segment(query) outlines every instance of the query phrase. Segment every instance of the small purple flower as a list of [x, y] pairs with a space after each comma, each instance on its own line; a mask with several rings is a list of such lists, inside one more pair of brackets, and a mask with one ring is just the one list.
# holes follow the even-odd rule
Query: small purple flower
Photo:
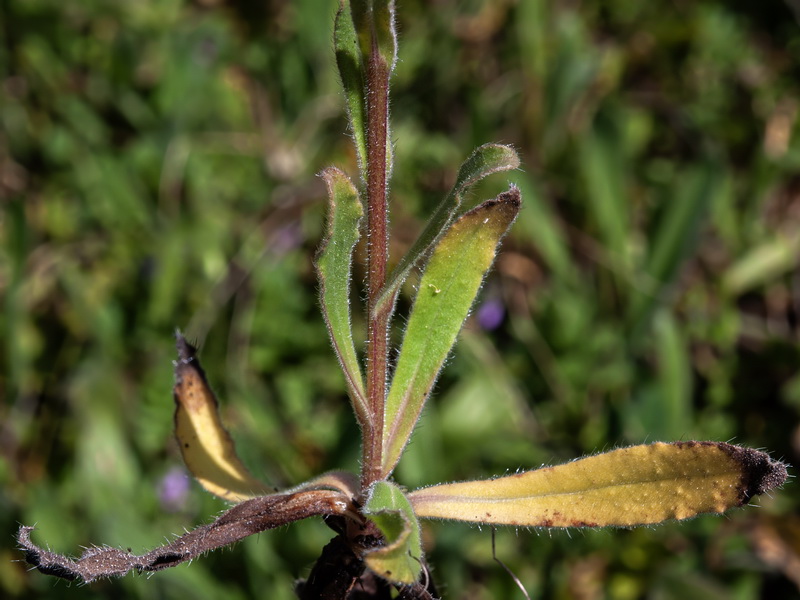
[[481, 328], [487, 331], [491, 331], [499, 327], [505, 317], [505, 309], [504, 305], [500, 299], [494, 298], [486, 301], [478, 309], [476, 317]]
[[272, 250], [277, 256], [281, 256], [298, 247], [302, 244], [303, 238], [301, 229], [295, 224], [290, 224], [282, 227], [275, 231], [271, 240]]
[[190, 486], [189, 478], [183, 469], [179, 467], [173, 467], [163, 476], [159, 485], [159, 498], [163, 509], [170, 512], [176, 512], [183, 509], [185, 506]]

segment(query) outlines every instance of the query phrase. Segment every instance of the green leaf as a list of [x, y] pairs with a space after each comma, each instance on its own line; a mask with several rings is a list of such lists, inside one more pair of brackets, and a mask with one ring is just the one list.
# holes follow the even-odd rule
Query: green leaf
[[410, 316], [387, 401], [385, 413], [383, 471], [384, 475], [391, 473], [418, 419], [425, 402], [474, 300], [485, 275], [493, 261], [500, 241], [519, 212], [521, 201], [519, 190], [513, 187], [493, 200], [487, 201], [462, 216], [447, 230], [428, 261]]
[[340, 7], [335, 18], [334, 45], [337, 65], [344, 92], [349, 120], [355, 143], [359, 165], [362, 170], [366, 168], [367, 161], [366, 138], [365, 80], [364, 65], [352, 17], [348, 0], [340, 0]]
[[786, 273], [795, 271], [800, 263], [800, 230], [790, 230], [786, 232], [778, 232], [771, 238], [750, 250], [735, 262], [725, 273], [722, 280], [723, 288], [727, 293], [735, 297], [770, 282]]
[[353, 24], [363, 62], [366, 64], [369, 60], [371, 47], [372, 17], [372, 0], [351, 0], [350, 4]]
[[629, 238], [631, 215], [631, 206], [627, 201], [622, 176], [626, 168], [622, 162], [623, 153], [616, 131], [607, 127], [595, 126], [593, 130], [584, 132], [581, 136], [578, 156], [580, 168], [587, 187], [588, 207], [596, 223], [605, 246], [625, 270], [630, 266]]
[[[352, 26], [352, 31], [348, 30], [347, 39], [355, 42], [355, 46], [348, 41], [347, 47], [350, 53], [355, 52], [355, 47], [359, 50], [361, 67], [361, 90], [354, 89], [353, 102], [357, 102], [355, 96], [359, 95], [360, 118], [362, 123], [362, 139], [357, 141], [357, 146], [364, 142], [364, 155], [359, 159], [363, 178], [366, 182], [367, 133], [368, 97], [371, 88], [374, 92], [388, 88], [388, 79], [395, 65], [397, 50], [395, 19], [395, 6], [393, 0], [351, 0], [350, 5], [351, 18], [346, 27]], [[386, 173], [390, 176], [393, 164], [393, 148], [387, 122], [386, 141]]]
[[721, 513], [731, 508], [746, 504], [751, 498], [783, 484], [787, 477], [786, 465], [759, 451], [723, 443], [693, 441], [635, 446], [616, 450], [561, 465], [489, 480], [438, 485], [415, 491], [408, 496], [418, 517], [521, 526], [568, 527], [632, 526], [658, 523], [672, 519], [687, 519], [702, 513]]
[[372, 571], [390, 581], [408, 584], [417, 581], [421, 570], [422, 562], [421, 538], [419, 524], [409, 500], [395, 484], [385, 481], [377, 481], [372, 487], [363, 512], [379, 528], [385, 539], [385, 544], [365, 555], [365, 562]]
[[391, 70], [395, 63], [397, 46], [395, 22], [395, 4], [393, 0], [351, 0], [352, 19], [364, 63], [369, 62], [372, 52], [374, 41], [380, 57]]
[[570, 253], [570, 246], [563, 222], [559, 218], [543, 192], [526, 173], [517, 178], [516, 182], [526, 200], [526, 210], [521, 214], [515, 226], [518, 233], [535, 245], [536, 251], [540, 254], [548, 269], [561, 281], [574, 282], [577, 276], [575, 263]]
[[373, 10], [375, 26], [375, 34], [379, 51], [382, 57], [392, 70], [396, 62], [397, 48], [397, 42], [395, 22], [395, 4], [394, 0], [373, 0]]
[[654, 310], [663, 300], [666, 293], [679, 273], [680, 267], [698, 244], [700, 228], [704, 221], [712, 200], [722, 184], [722, 169], [715, 162], [708, 162], [693, 168], [684, 174], [657, 227], [652, 236], [653, 240], [648, 253], [645, 270], [657, 286], [655, 293], [647, 294], [639, 292], [632, 297], [630, 308], [630, 322], [634, 334], [641, 334], [647, 331], [645, 324], [650, 322]]
[[653, 319], [654, 349], [657, 357], [659, 389], [660, 393], [659, 428], [673, 438], [685, 435], [692, 423], [692, 366], [686, 341], [675, 317], [666, 309], [659, 309]]
[[321, 174], [328, 188], [329, 199], [328, 230], [317, 259], [316, 265], [320, 286], [322, 310], [335, 351], [344, 372], [348, 389], [359, 424], [363, 427], [371, 422], [371, 415], [367, 405], [364, 382], [353, 339], [350, 317], [350, 285], [353, 249], [360, 236], [359, 223], [363, 215], [363, 208], [356, 188], [343, 172], [335, 168], [328, 168]]
[[496, 144], [486, 144], [477, 148], [461, 166], [455, 183], [451, 190], [435, 210], [423, 231], [389, 277], [375, 308], [376, 312], [385, 309], [387, 303], [393, 305], [396, 293], [414, 266], [441, 237], [453, 218], [461, 204], [463, 197], [477, 182], [491, 174], [518, 168], [520, 164], [519, 157], [513, 147]]

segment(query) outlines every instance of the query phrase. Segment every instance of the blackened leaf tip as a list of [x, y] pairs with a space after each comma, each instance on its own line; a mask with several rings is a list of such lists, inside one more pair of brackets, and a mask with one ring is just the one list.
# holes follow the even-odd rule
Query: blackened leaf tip
[[745, 492], [747, 499], [753, 496], [763, 494], [784, 484], [788, 477], [787, 465], [780, 461], [773, 459], [763, 452], [755, 450], [749, 450], [750, 456], [748, 463], [748, 471], [744, 481], [747, 487]]
[[522, 200], [521, 192], [519, 188], [515, 185], [511, 184], [508, 190], [500, 194], [499, 197], [503, 198], [505, 201], [510, 202], [516, 204], [521, 204]]
[[718, 447], [727, 453], [738, 462], [742, 469], [741, 490], [742, 498], [740, 503], [745, 504], [754, 496], [763, 494], [784, 484], [788, 477], [787, 465], [781, 461], [773, 459], [765, 452], [749, 448], [720, 443]]
[[495, 197], [484, 201], [462, 215], [465, 216], [478, 214], [488, 209], [493, 209], [500, 206], [502, 210], [507, 211], [516, 215], [521, 207], [522, 201], [522, 197], [519, 188], [512, 184], [507, 191], [502, 192]]
[[180, 331], [176, 329], [175, 337], [176, 335], [176, 345], [179, 361], [183, 363], [190, 361], [196, 357], [196, 348], [190, 344]]
[[522, 202], [521, 190], [515, 185], [512, 184], [507, 191], [500, 193], [493, 202], [496, 203], [501, 203], [510, 205], [516, 208], [520, 206]]

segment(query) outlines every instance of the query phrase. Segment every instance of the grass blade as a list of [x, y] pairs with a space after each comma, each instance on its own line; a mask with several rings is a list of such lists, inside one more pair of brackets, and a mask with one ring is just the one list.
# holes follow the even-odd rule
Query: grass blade
[[800, 264], [800, 231], [781, 232], [777, 233], [771, 238], [747, 252], [725, 271], [722, 281], [722, 286], [725, 292], [735, 297], [764, 285], [785, 274], [796, 270]]
[[715, 194], [723, 183], [720, 167], [712, 162], [708, 162], [687, 172], [675, 192], [675, 197], [670, 200], [652, 237], [645, 269], [650, 278], [659, 284], [660, 291], [654, 295], [636, 293], [632, 296], [630, 308], [630, 321], [634, 335], [641, 334], [646, 331], [645, 325], [650, 319], [655, 309], [663, 300], [664, 295], [678, 274], [681, 266], [699, 242], [699, 230], [704, 221]]

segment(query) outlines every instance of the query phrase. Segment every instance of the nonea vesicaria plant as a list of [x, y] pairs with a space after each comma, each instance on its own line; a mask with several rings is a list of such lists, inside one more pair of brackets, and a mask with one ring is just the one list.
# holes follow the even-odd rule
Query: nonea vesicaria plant
[[[165, 569], [260, 532], [310, 517], [321, 517], [337, 534], [323, 550], [307, 581], [297, 584], [298, 598], [391, 598], [395, 588], [404, 599], [437, 597], [422, 550], [419, 519], [431, 518], [528, 527], [630, 527], [726, 511], [782, 484], [787, 476], [786, 466], [760, 451], [718, 442], [656, 443], [619, 449], [556, 466], [486, 480], [441, 484], [408, 492], [391, 477], [502, 240], [520, 210], [522, 197], [515, 186], [467, 211], [461, 200], [474, 184], [490, 174], [516, 169], [520, 162], [513, 148], [494, 143], [478, 147], [462, 165], [451, 192], [442, 200], [415, 243], [392, 271], [388, 271], [388, 181], [393, 162], [389, 123], [389, 82], [397, 54], [393, 1], [342, 0], [335, 22], [335, 51], [361, 174], [358, 186], [340, 169], [330, 168], [321, 173], [329, 194], [327, 234], [316, 260], [322, 311], [362, 435], [361, 473], [331, 472], [278, 494], [251, 476], [243, 465], [219, 417], [218, 406], [192, 346], [179, 334], [175, 379], [175, 432], [187, 467], [207, 491], [235, 504], [217, 519], [141, 556], [109, 547], [90, 547], [76, 560], [37, 547], [30, 539], [32, 527], [22, 527], [17, 536], [27, 561], [45, 574], [88, 583], [98, 578]], [[363, 365], [352, 334], [350, 285], [354, 246], [363, 234], [367, 239], [366, 315], [368, 328]], [[399, 289], [410, 272], [419, 266], [422, 274], [399, 351], [390, 370], [389, 332]]]

